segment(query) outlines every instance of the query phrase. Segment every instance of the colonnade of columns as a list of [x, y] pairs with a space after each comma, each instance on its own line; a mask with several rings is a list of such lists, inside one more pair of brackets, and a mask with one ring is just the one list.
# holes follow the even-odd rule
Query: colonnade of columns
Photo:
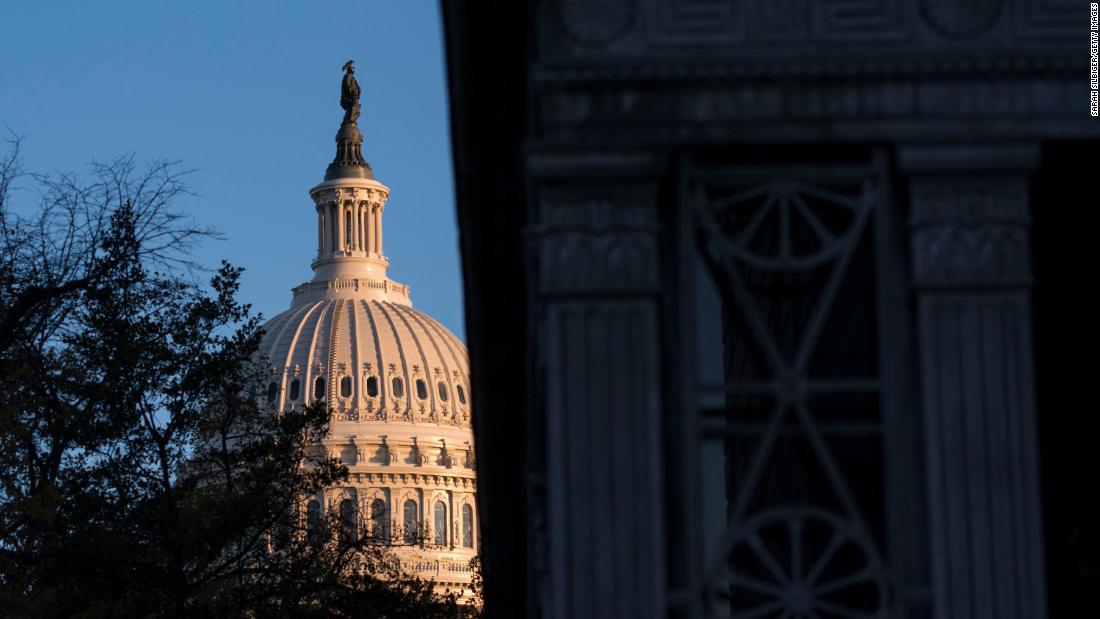
[[318, 218], [318, 254], [326, 254], [334, 252], [359, 253], [374, 256], [382, 256], [382, 234], [381, 219], [384, 205], [365, 201], [326, 202], [317, 206]]

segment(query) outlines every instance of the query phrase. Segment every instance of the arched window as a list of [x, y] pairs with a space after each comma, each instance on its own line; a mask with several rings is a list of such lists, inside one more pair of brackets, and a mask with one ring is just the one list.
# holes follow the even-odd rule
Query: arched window
[[394, 376], [391, 382], [391, 386], [394, 397], [399, 398], [404, 397], [404, 388], [402, 378]]
[[340, 530], [341, 536], [344, 541], [352, 541], [358, 534], [358, 516], [355, 499], [351, 498], [344, 498], [339, 505], [339, 512], [341, 525]]
[[438, 384], [438, 391], [441, 402], [448, 402], [448, 392], [446, 384], [441, 381]]
[[352, 216], [350, 211], [345, 211], [345, 223], [346, 229], [345, 240], [346, 246], [351, 247], [353, 246], [353, 235]]
[[267, 394], [267, 399], [268, 403], [274, 403], [276, 399], [278, 392], [278, 382], [273, 381], [268, 385]]
[[448, 532], [446, 511], [446, 507], [442, 501], [437, 501], [434, 508], [434, 541], [436, 545], [447, 545]]
[[458, 399], [461, 405], [465, 405], [467, 402], [466, 394], [464, 389], [462, 385], [457, 385], [456, 388]]
[[297, 401], [300, 395], [300, 383], [299, 379], [295, 379], [290, 383], [289, 396], [291, 401]]
[[426, 385], [423, 379], [418, 378], [415, 383], [416, 393], [418, 398], [422, 399], [426, 399], [428, 396]]
[[405, 543], [416, 543], [418, 536], [418, 507], [416, 501], [409, 499], [405, 501], [403, 508], [403, 531]]
[[325, 398], [325, 380], [323, 376], [319, 376], [314, 380], [313, 398], [316, 400], [320, 400]]
[[351, 396], [352, 392], [352, 381], [350, 377], [346, 376], [341, 379], [340, 386], [340, 392], [342, 397], [346, 398]]
[[468, 548], [473, 548], [473, 510], [471, 506], [465, 503], [462, 508], [462, 546]]
[[370, 376], [366, 382], [366, 389], [368, 397], [374, 397], [378, 396], [379, 391], [378, 380], [376, 376]]
[[389, 522], [386, 503], [383, 499], [377, 498], [371, 502], [371, 537], [376, 540], [388, 542], [390, 537], [389, 532]]
[[318, 500], [313, 499], [308, 502], [306, 513], [308, 541], [312, 544], [319, 544], [323, 542], [324, 536], [324, 527], [321, 510], [321, 505]]

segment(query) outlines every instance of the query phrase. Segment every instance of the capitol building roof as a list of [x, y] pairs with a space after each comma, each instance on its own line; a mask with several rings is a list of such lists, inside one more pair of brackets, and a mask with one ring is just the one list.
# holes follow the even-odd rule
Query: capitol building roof
[[408, 287], [387, 278], [389, 263], [382, 250], [382, 215], [391, 189], [379, 182], [362, 154], [362, 135], [357, 126], [359, 90], [350, 61], [345, 67], [341, 104], [346, 113], [336, 136], [337, 152], [321, 183], [309, 190], [318, 224], [302, 241], [316, 243], [312, 279], [293, 288], [290, 308], [268, 321], [260, 352], [272, 373], [264, 396], [273, 410], [280, 411], [325, 401], [334, 415], [323, 449], [349, 467], [348, 484], [305, 498], [309, 518], [328, 511], [349, 515], [390, 546], [403, 567], [423, 577], [435, 580], [439, 589], [463, 589], [470, 581], [469, 561], [479, 548], [473, 437], [470, 421], [472, 407], [467, 350], [458, 338], [434, 319], [413, 307]]

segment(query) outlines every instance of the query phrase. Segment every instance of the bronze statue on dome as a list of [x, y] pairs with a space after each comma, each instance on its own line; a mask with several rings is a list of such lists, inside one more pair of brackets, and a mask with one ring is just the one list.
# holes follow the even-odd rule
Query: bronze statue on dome
[[345, 111], [343, 122], [345, 124], [355, 124], [360, 114], [360, 88], [354, 75], [355, 69], [353, 65], [354, 61], [350, 59], [343, 67], [345, 74], [342, 83], [340, 105]]

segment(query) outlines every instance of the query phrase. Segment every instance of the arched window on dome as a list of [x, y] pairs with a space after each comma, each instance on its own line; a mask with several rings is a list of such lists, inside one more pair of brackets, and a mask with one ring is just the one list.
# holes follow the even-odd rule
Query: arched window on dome
[[346, 542], [353, 541], [358, 534], [358, 512], [355, 499], [349, 497], [341, 500], [339, 504], [340, 528], [341, 539]]
[[473, 548], [473, 508], [468, 504], [464, 504], [462, 507], [462, 546], [468, 548]]
[[342, 397], [347, 398], [352, 395], [352, 379], [348, 376], [344, 376], [340, 382], [340, 393]]
[[321, 504], [317, 499], [312, 499], [307, 503], [306, 516], [307, 534], [309, 543], [315, 545], [323, 543], [324, 539], [324, 526], [321, 509]]
[[418, 399], [425, 399], [428, 397], [427, 388], [425, 383], [423, 379], [417, 378], [415, 384], [416, 392]]
[[267, 390], [267, 402], [270, 404], [275, 402], [278, 392], [278, 384], [275, 380], [269, 383]]
[[388, 512], [386, 502], [380, 498], [375, 498], [371, 504], [371, 535], [372, 539], [382, 542], [388, 542], [390, 537]]
[[377, 397], [379, 392], [378, 378], [375, 376], [370, 376], [366, 382], [366, 389], [368, 397]]
[[391, 382], [391, 389], [394, 397], [399, 398], [404, 398], [404, 388], [403, 381], [400, 377], [394, 376]]
[[456, 390], [458, 398], [459, 403], [463, 405], [467, 404], [467, 399], [465, 391], [463, 386], [460, 384], [456, 386]]
[[409, 499], [405, 501], [403, 508], [403, 535], [405, 543], [410, 544], [416, 543], [419, 535], [418, 518], [418, 506], [415, 500]]
[[448, 531], [446, 511], [446, 505], [441, 501], [437, 501], [434, 508], [434, 543], [441, 546], [447, 544], [448, 535]]
[[446, 384], [442, 381], [438, 381], [438, 391], [441, 402], [447, 402], [449, 398], [448, 397], [448, 392]]
[[325, 380], [323, 376], [319, 376], [314, 380], [313, 397], [314, 400], [323, 400], [325, 397]]
[[300, 379], [295, 379], [290, 383], [289, 393], [289, 397], [291, 401], [297, 401], [300, 395]]

